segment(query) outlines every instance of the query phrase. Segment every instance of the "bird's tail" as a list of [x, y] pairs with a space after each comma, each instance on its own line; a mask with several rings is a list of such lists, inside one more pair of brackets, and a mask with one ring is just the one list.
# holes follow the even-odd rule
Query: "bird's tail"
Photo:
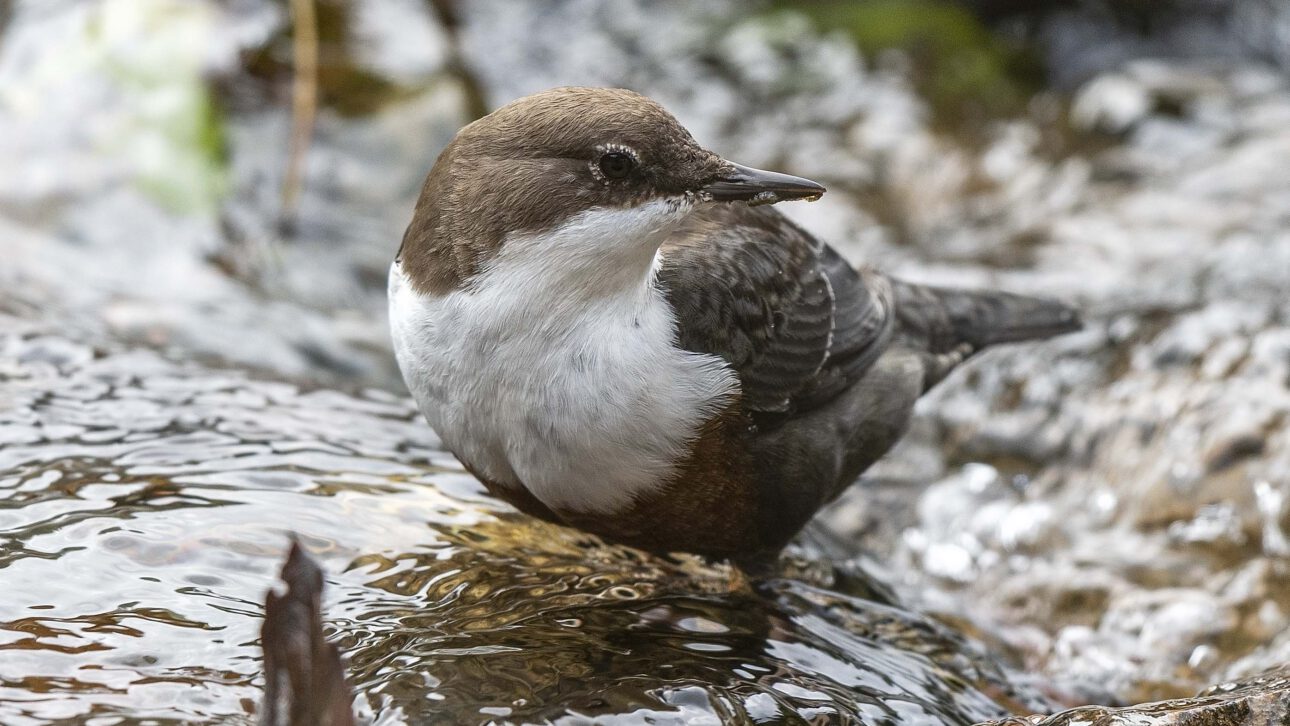
[[920, 339], [930, 353], [947, 353], [967, 344], [974, 352], [994, 344], [1046, 338], [1080, 329], [1083, 323], [1073, 308], [1054, 300], [995, 291], [979, 291], [943, 288], [919, 285], [893, 280], [894, 302], [900, 328], [905, 334]]

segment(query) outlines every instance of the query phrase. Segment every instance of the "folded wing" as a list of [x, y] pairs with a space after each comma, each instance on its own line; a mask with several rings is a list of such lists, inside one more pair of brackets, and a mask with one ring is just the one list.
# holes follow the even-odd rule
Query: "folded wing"
[[731, 363], [742, 384], [741, 404], [763, 424], [826, 403], [858, 379], [889, 344], [895, 322], [889, 283], [881, 276], [858, 273], [833, 250], [819, 242], [770, 207], [752, 207], [730, 204], [699, 210], [663, 247], [658, 281], [676, 313], [680, 346], [688, 350], [716, 355]]

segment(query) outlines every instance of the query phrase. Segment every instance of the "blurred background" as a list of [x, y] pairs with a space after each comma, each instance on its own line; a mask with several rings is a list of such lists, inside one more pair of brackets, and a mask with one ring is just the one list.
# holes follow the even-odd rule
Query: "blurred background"
[[919, 281], [1058, 295], [1084, 310], [1089, 330], [1045, 344], [994, 351], [956, 374], [923, 403], [910, 440], [823, 517], [838, 552], [890, 584], [905, 601], [977, 635], [1021, 666], [1087, 698], [1118, 702], [1190, 694], [1202, 685], [1290, 661], [1290, 104], [1290, 2], [1280, 0], [902, 0], [783, 2], [591, 0], [0, 0], [0, 329], [12, 338], [157, 349], [168, 359], [243, 369], [263, 378], [406, 395], [388, 347], [384, 280], [424, 175], [459, 126], [516, 97], [556, 85], [625, 86], [662, 101], [705, 146], [742, 163], [819, 179], [831, 190], [819, 203], [782, 205], [784, 211], [852, 259]]

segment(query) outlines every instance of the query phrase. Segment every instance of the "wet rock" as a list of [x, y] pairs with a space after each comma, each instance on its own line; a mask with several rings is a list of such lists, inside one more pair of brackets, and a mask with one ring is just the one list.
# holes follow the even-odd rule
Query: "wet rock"
[[1146, 89], [1130, 77], [1112, 74], [1096, 77], [1080, 90], [1072, 105], [1072, 121], [1087, 130], [1095, 130], [1117, 133], [1125, 131], [1146, 116], [1152, 107], [1152, 101]]
[[[1076, 692], [1109, 684], [1122, 700], [1183, 695], [1222, 677], [1226, 667], [1257, 649], [1260, 638], [1237, 636], [1277, 603], [1271, 591], [1210, 612], [1223, 630], [1197, 638], [1184, 627], [1147, 645], [1115, 623], [1216, 597], [1228, 574], [1285, 548], [1287, 519], [1280, 484], [1290, 474], [1287, 381], [1285, 279], [1287, 178], [1271, 167], [1290, 165], [1285, 129], [1246, 121], [1249, 113], [1270, 113], [1290, 101], [1290, 87], [1253, 66], [1210, 61], [1118, 64], [1107, 72], [1140, 85], [1151, 100], [1122, 141], [1089, 161], [1095, 170], [1110, 160], [1133, 173], [1121, 177], [1079, 176], [1062, 204], [1046, 204], [1036, 191], [1058, 183], [1060, 164], [1042, 160], [1014, 129], [981, 162], [999, 186], [973, 187], [920, 171], [898, 181], [908, 193], [906, 230], [959, 229], [950, 237], [927, 241], [926, 255], [951, 254], [960, 261], [956, 269], [919, 267], [915, 276], [940, 283], [995, 284], [1069, 295], [1097, 319], [1088, 333], [1045, 344], [991, 352], [942, 384], [919, 409], [932, 423], [916, 428], [905, 451], [945, 451], [946, 473], [910, 487], [904, 527], [895, 547], [865, 538], [864, 545], [883, 554], [906, 595], [972, 620], [1006, 641], [1013, 632], [1035, 664]], [[1041, 240], [1026, 272], [987, 272], [995, 245], [1024, 220]], [[971, 492], [964, 462], [987, 462], [1005, 476], [1028, 482], [1023, 496], [1009, 486]], [[1034, 543], [1017, 551], [997, 512], [1033, 514]], [[1033, 605], [1068, 588], [1080, 593], [1084, 580], [1094, 592], [1084, 613]], [[847, 532], [857, 519], [848, 496], [825, 520]], [[978, 513], [994, 530], [973, 529], [961, 511]], [[1000, 209], [997, 217], [978, 216], [981, 209]]]
[[1077, 708], [1047, 717], [1011, 718], [990, 723], [994, 726], [1075, 726], [1083, 723], [1092, 726], [1132, 726], [1147, 723], [1157, 726], [1256, 726], [1284, 723], [1290, 711], [1290, 668], [1283, 667], [1241, 680], [1227, 683], [1208, 689], [1193, 699], [1179, 699], [1123, 708], [1092, 706]]
[[342, 661], [335, 645], [327, 642], [322, 629], [321, 601], [323, 590], [323, 572], [294, 541], [282, 569], [281, 578], [287, 585], [284, 594], [270, 592], [266, 598], [264, 622], [261, 631], [261, 646], [264, 650], [265, 692], [260, 718], [261, 726], [354, 726], [352, 707], [353, 695], [345, 680]]

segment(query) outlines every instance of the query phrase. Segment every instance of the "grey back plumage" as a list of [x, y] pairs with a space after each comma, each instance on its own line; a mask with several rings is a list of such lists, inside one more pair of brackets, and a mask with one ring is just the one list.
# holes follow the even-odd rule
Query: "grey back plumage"
[[991, 291], [950, 290], [900, 282], [871, 269], [858, 270], [770, 207], [724, 206], [699, 210], [662, 248], [663, 262], [657, 280], [676, 313], [678, 342], [684, 349], [721, 356], [736, 371], [741, 385], [740, 405], [750, 424], [743, 445], [757, 490], [757, 528], [766, 551], [777, 551], [824, 504], [838, 495], [904, 435], [917, 398], [970, 355], [989, 344], [1052, 336], [1079, 327], [1072, 310], [1057, 302]]
[[887, 349], [897, 347], [927, 358], [927, 386], [939, 381], [957, 363], [988, 345], [1047, 337], [1079, 328], [1079, 319], [1069, 307], [1055, 301], [994, 291], [956, 290], [904, 283], [874, 271], [853, 269], [835, 250], [812, 237], [773, 208], [723, 205], [697, 211], [663, 247], [663, 264], [657, 280], [677, 314], [679, 344], [685, 349], [720, 356], [737, 371], [742, 387], [741, 405], [761, 424], [775, 422], [826, 404], [859, 380]]
[[663, 248], [663, 263], [658, 279], [679, 319], [679, 344], [685, 349], [721, 356], [737, 371], [742, 387], [741, 403], [748, 412], [760, 415], [785, 415], [815, 406], [836, 396], [869, 367], [889, 342], [893, 327], [889, 288], [866, 281], [832, 249], [819, 243], [772, 208], [725, 205], [697, 211]]

